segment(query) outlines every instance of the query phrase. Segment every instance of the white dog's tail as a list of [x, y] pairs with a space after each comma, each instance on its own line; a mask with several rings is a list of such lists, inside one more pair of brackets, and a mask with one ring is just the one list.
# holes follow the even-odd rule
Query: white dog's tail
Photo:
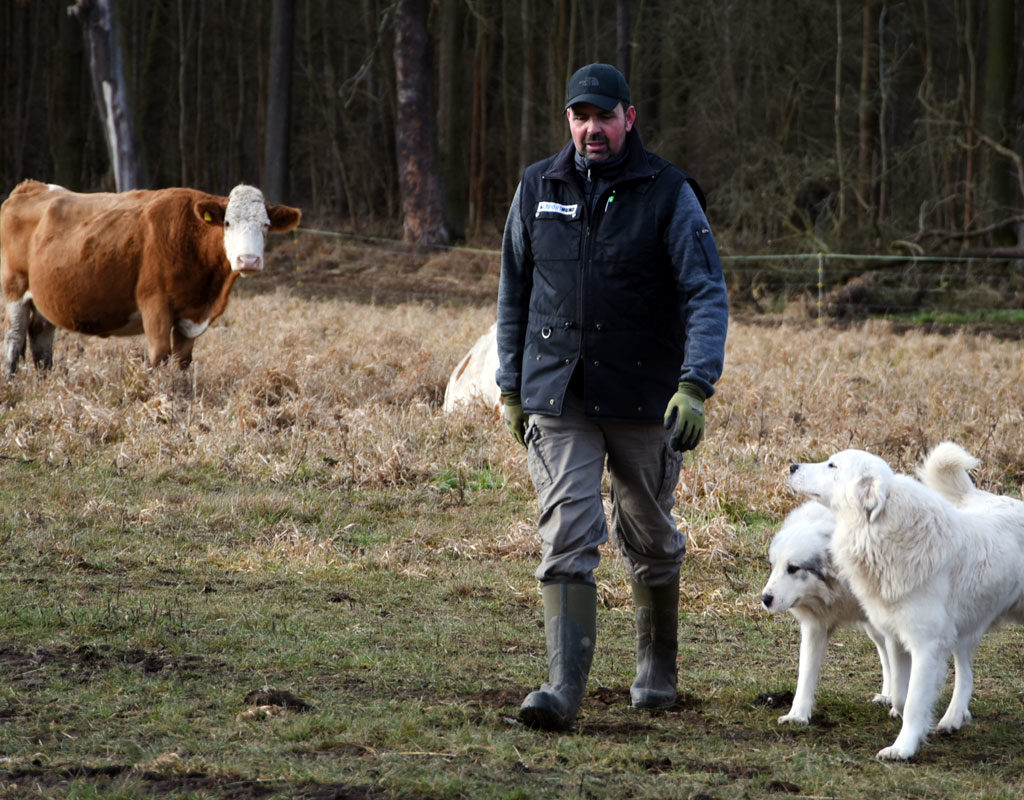
[[962, 502], [967, 496], [975, 491], [975, 487], [967, 471], [978, 466], [980, 461], [953, 442], [945, 441], [933, 448], [927, 456], [918, 471], [918, 476], [925, 485], [939, 493], [955, 504]]

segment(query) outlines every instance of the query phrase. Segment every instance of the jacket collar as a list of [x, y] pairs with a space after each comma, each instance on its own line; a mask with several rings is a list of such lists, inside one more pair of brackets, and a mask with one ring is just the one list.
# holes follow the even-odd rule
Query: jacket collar
[[[635, 127], [627, 133], [625, 142], [626, 158], [621, 170], [610, 183], [617, 184], [628, 180], [653, 178], [658, 171], [653, 167], [636, 128]], [[542, 174], [541, 178], [575, 182], [577, 173], [575, 158], [577, 152], [571, 139], [564, 148], [555, 156], [548, 169]]]

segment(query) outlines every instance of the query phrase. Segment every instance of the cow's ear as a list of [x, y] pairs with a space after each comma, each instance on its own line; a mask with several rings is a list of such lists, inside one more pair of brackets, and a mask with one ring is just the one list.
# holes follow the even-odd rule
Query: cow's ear
[[274, 232], [286, 232], [298, 226], [301, 218], [301, 213], [299, 209], [284, 205], [277, 205], [273, 206], [267, 206], [267, 212], [270, 223], [270, 230]]
[[197, 201], [194, 205], [194, 212], [199, 219], [208, 224], [215, 225], [223, 225], [226, 207], [226, 203], [219, 202], [215, 200], [207, 199]]

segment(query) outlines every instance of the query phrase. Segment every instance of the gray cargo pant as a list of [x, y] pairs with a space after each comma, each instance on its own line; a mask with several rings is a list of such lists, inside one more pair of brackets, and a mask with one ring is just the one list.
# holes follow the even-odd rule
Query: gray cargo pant
[[667, 583], [677, 575], [685, 552], [685, 540], [670, 515], [683, 457], [668, 446], [668, 435], [660, 423], [610, 422], [585, 418], [581, 399], [570, 392], [566, 395], [561, 416], [531, 415], [527, 431], [528, 469], [538, 495], [542, 560], [535, 574], [541, 582], [559, 581], [595, 584], [593, 573], [600, 560], [598, 547], [608, 539], [609, 531], [600, 492], [606, 456], [611, 488], [611, 535], [634, 582], [655, 587]]

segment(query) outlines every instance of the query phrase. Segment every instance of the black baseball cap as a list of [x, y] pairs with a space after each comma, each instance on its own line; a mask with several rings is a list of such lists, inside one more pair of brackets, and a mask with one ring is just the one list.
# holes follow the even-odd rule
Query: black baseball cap
[[626, 108], [630, 105], [630, 90], [625, 78], [620, 71], [611, 65], [600, 63], [594, 63], [578, 69], [568, 81], [567, 90], [566, 109], [577, 103], [588, 103], [610, 112], [621, 101]]

